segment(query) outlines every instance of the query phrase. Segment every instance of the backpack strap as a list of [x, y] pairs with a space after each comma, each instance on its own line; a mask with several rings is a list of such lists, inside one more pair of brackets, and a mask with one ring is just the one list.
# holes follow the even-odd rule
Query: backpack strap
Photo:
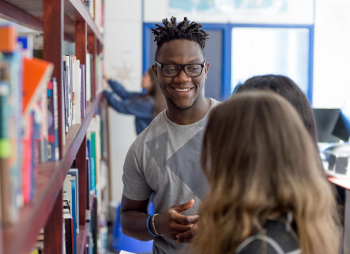
[[[275, 240], [270, 237], [264, 235], [258, 234], [259, 235], [255, 235], [248, 238], [239, 245], [235, 252], [235, 254], [239, 254], [246, 246], [255, 240], [261, 240], [266, 242], [271, 245], [271, 246], [277, 253], [278, 254], [286, 254], [280, 246]], [[298, 254], [296, 253], [291, 253], [294, 254]]]

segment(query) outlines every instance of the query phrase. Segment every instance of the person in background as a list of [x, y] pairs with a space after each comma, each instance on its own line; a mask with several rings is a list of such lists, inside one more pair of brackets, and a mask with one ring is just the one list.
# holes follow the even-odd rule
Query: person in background
[[210, 113], [203, 140], [201, 159], [201, 165], [209, 183], [209, 192], [203, 201], [199, 213], [198, 232], [194, 239], [194, 253], [199, 254], [233, 253], [238, 254], [283, 254], [287, 253], [320, 254], [338, 254], [339, 237], [335, 223], [336, 207], [331, 188], [321, 172], [321, 165], [316, 147], [294, 107], [285, 99], [275, 93], [264, 91], [249, 91], [233, 95], [230, 99], [214, 108]]
[[[106, 91], [107, 87], [104, 88], [104, 95], [109, 105], [117, 111], [121, 113], [127, 114], [135, 116], [135, 120], [136, 132], [138, 136], [151, 122], [159, 113], [166, 109], [166, 102], [164, 97], [158, 84], [155, 75], [150, 67], [145, 73], [142, 79], [142, 88], [146, 90], [146, 93], [134, 92], [130, 92], [126, 91], [122, 85], [116, 81], [111, 79], [104, 73], [103, 74], [105, 81], [106, 79], [113, 92]], [[119, 100], [113, 95], [115, 94], [119, 96], [120, 100]]]
[[238, 85], [234, 90], [234, 94], [250, 90], [266, 90], [275, 92], [280, 95], [286, 99], [292, 104], [299, 114], [305, 126], [312, 138], [317, 146], [317, 132], [315, 119], [313, 111], [307, 98], [297, 84], [289, 78], [285, 76], [279, 75], [263, 75], [261, 76], [255, 76], [246, 80], [243, 85]]

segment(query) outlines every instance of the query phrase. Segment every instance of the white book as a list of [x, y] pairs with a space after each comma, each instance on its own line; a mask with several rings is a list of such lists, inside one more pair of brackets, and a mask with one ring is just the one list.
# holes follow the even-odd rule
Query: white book
[[85, 85], [86, 101], [90, 101], [91, 99], [91, 60], [90, 55], [88, 52], [86, 55], [86, 68], [85, 73], [86, 77], [85, 79], [86, 83]]
[[76, 124], [81, 124], [81, 77], [80, 60], [75, 60], [73, 64], [73, 73], [74, 71], [73, 80], [73, 85], [74, 93], [73, 97], [74, 99], [73, 106], [74, 114], [73, 112], [75, 123]]
[[[65, 115], [64, 113], [61, 114], [61, 119], [63, 128], [61, 128], [61, 137], [62, 145], [66, 145], [66, 134], [64, 125], [65, 126], [66, 126], [66, 122]], [[64, 96], [62, 96], [61, 97], [61, 112], [63, 112], [64, 112], [65, 108], [64, 100]], [[61, 93], [62, 95], [64, 94], [64, 90], [63, 85], [59, 86], [61, 87]]]
[[67, 62], [66, 63], [67, 81], [67, 88], [68, 100], [67, 104], [68, 108], [68, 125], [69, 127], [72, 126], [72, 109], [71, 100], [72, 102], [71, 93], [71, 80], [70, 61], [70, 56], [63, 56], [63, 61]]
[[73, 180], [72, 176], [68, 175], [67, 175], [64, 181], [63, 187], [63, 191], [67, 193], [68, 197], [68, 202], [71, 208], [71, 212], [73, 211], [72, 208], [72, 191], [71, 180]]

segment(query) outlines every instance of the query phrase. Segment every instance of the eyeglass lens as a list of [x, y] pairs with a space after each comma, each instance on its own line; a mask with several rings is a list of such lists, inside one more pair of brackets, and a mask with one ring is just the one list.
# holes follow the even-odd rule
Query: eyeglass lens
[[[194, 65], [186, 65], [184, 69], [185, 69], [185, 73], [190, 77], [196, 77], [200, 75], [202, 70], [202, 66], [197, 64], [192, 64]], [[165, 75], [169, 77], [173, 77], [177, 76], [180, 72], [181, 70], [181, 66], [175, 65], [164, 65], [163, 69], [164, 75]]]

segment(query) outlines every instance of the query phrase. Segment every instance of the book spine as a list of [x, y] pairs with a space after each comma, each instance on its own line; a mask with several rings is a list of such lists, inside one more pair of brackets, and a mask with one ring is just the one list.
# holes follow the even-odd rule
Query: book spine
[[25, 204], [29, 203], [31, 198], [31, 177], [33, 152], [32, 148], [33, 140], [33, 115], [31, 114], [24, 118], [25, 127], [26, 125], [23, 141], [23, 154], [22, 175], [22, 186], [24, 201]]
[[75, 88], [73, 83], [74, 81], [74, 71], [73, 67], [74, 61], [74, 57], [72, 54], [70, 57], [70, 84], [71, 102], [70, 114], [71, 116], [71, 126], [75, 125], [75, 114], [74, 116], [75, 110], [75, 92], [74, 88]]
[[47, 91], [47, 84], [46, 86], [45, 93], [42, 93], [41, 98], [40, 104], [41, 116], [41, 130], [40, 135], [41, 133], [40, 144], [40, 148], [39, 155], [40, 153], [40, 158], [39, 162], [42, 163], [47, 161], [48, 159], [48, 110]]
[[41, 135], [41, 131], [42, 123], [41, 125], [42, 118], [40, 110], [38, 104], [35, 105], [33, 115], [34, 113], [33, 130], [33, 148], [32, 146], [33, 152], [32, 166], [31, 175], [31, 191], [30, 200], [32, 200], [34, 196], [35, 192], [35, 186], [36, 181], [35, 180], [38, 173], [38, 169], [39, 159], [40, 155], [39, 154], [41, 139], [40, 141]]
[[54, 109], [54, 134], [55, 138], [54, 145], [54, 155], [55, 161], [58, 161], [59, 159], [59, 154], [58, 129], [58, 96], [57, 83], [56, 78], [54, 78], [52, 79], [53, 87], [53, 97], [54, 105], [53, 103]]
[[75, 120], [75, 124], [81, 124], [81, 81], [81, 77], [80, 60], [75, 60], [73, 67], [74, 67], [74, 91], [75, 107], [74, 114]]
[[87, 102], [91, 100], [91, 69], [90, 65], [91, 65], [90, 55], [88, 52], [86, 55], [86, 68], [85, 73], [86, 79], [85, 77], [86, 84], [85, 88], [86, 92], [86, 100]]
[[57, 105], [58, 107], [57, 96], [57, 84], [56, 79], [53, 79], [49, 82], [48, 87], [47, 93], [48, 101], [48, 115], [47, 119], [48, 123], [48, 160], [51, 161], [56, 161], [59, 159], [58, 138], [58, 112]]
[[21, 170], [22, 160], [20, 156], [23, 152], [22, 139], [22, 127], [21, 123], [22, 101], [22, 56], [20, 52], [14, 52], [12, 53], [4, 54], [4, 60], [8, 63], [9, 69], [9, 74], [10, 94], [8, 98], [9, 122], [9, 129], [8, 133], [11, 146], [10, 163], [10, 167], [15, 195], [16, 203], [17, 207], [23, 207], [22, 182], [22, 172]]
[[48, 131], [48, 148], [47, 146], [48, 152], [48, 160], [50, 161], [54, 161], [54, 145], [55, 135], [54, 116], [54, 112], [53, 89], [53, 84], [51, 80], [48, 84], [47, 91], [47, 101], [48, 109], [47, 113], [48, 113], [47, 117]]
[[[2, 224], [11, 224], [17, 221], [18, 217], [16, 206], [15, 198], [16, 192], [14, 191], [10, 168], [10, 154], [11, 148], [8, 131], [9, 125], [9, 119], [8, 100], [10, 93], [10, 85], [2, 81], [0, 84], [0, 149], [0, 169], [1, 193], [1, 220]], [[4, 77], [4, 69], [1, 69], [1, 76]]]
[[86, 105], [85, 90], [85, 85], [86, 87], [85, 80], [85, 65], [80, 65], [81, 69], [81, 99], [80, 97], [81, 105], [81, 118], [85, 118], [85, 109]]

